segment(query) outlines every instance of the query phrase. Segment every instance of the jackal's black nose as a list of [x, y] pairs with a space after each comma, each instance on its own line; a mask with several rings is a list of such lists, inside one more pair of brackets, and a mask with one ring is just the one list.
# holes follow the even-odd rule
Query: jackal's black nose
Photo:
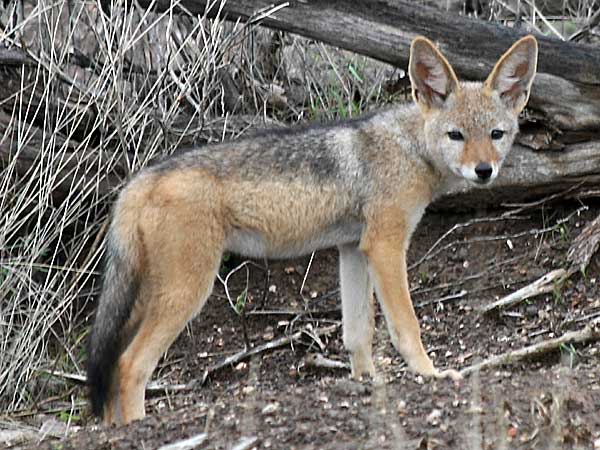
[[490, 164], [484, 162], [480, 162], [475, 168], [475, 172], [480, 181], [484, 181], [488, 180], [491, 177], [493, 170]]

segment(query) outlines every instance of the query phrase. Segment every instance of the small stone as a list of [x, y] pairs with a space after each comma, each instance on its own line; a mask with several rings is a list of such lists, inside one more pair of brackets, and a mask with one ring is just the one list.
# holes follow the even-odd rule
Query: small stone
[[430, 414], [426, 417], [426, 421], [430, 424], [435, 425], [439, 423], [439, 419], [440, 419], [442, 415], [442, 411], [438, 409], [433, 409]]
[[403, 400], [402, 400], [398, 402], [397, 408], [397, 412], [398, 414], [403, 416], [407, 414], [407, 405], [405, 401]]
[[262, 336], [264, 340], [272, 340], [274, 337], [274, 331], [272, 327], [270, 326], [268, 326]]
[[270, 415], [277, 411], [279, 409], [279, 405], [276, 401], [275, 403], [270, 403], [265, 406], [261, 411], [261, 414], [266, 415]]

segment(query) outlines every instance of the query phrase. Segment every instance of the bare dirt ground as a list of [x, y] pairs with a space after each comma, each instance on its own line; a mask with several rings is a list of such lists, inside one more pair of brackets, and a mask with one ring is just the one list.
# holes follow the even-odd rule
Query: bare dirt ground
[[[378, 312], [374, 353], [379, 374], [375, 380], [351, 382], [348, 369], [327, 369], [310, 365], [316, 355], [347, 363], [340, 329], [316, 339], [306, 334], [300, 340], [213, 373], [204, 386], [190, 382], [201, 379], [205, 368], [244, 348], [241, 322], [224, 295], [219, 283], [201, 315], [195, 319], [172, 347], [155, 376], [162, 384], [188, 384], [186, 389], [149, 393], [146, 403], [147, 419], [124, 427], [105, 427], [84, 416], [82, 428], [65, 438], [19, 445], [14, 448], [99, 449], [153, 449], [206, 432], [206, 440], [194, 448], [205, 449], [509, 449], [600, 449], [600, 343], [566, 346], [541, 358], [485, 370], [457, 384], [447, 380], [427, 380], [406, 371], [402, 360], [391, 346], [382, 314]], [[576, 274], [549, 293], [534, 298], [493, 317], [482, 316], [476, 309], [533, 281], [553, 269], [565, 266], [569, 243], [600, 211], [600, 205], [587, 202], [590, 209], [582, 210], [580, 203], [526, 210], [512, 218], [497, 219], [505, 210], [463, 215], [427, 214], [414, 236], [408, 263], [430, 256], [410, 272], [410, 282], [425, 344], [439, 367], [464, 368], [479, 360], [580, 329], [600, 312], [600, 259], [597, 254], [585, 275]], [[247, 333], [254, 347], [311, 326], [315, 330], [340, 323], [337, 257], [333, 250], [317, 253], [307, 274], [309, 258], [270, 263], [269, 293], [263, 305], [264, 271], [251, 266], [248, 278], [243, 268], [228, 283], [234, 299], [248, 286]], [[482, 221], [456, 229], [432, 250], [432, 245], [455, 224], [471, 221], [476, 217]], [[298, 293], [306, 275], [303, 297]]]

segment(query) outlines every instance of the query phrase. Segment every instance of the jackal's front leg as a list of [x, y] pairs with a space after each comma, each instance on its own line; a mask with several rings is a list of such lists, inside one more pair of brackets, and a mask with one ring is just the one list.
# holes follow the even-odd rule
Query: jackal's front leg
[[419, 326], [409, 294], [406, 266], [407, 229], [406, 221], [399, 217], [392, 220], [385, 219], [370, 228], [363, 237], [361, 246], [367, 255], [370, 273], [375, 285], [377, 296], [386, 318], [387, 325], [393, 345], [401, 353], [411, 370], [423, 375], [443, 378], [447, 377], [456, 380], [461, 378], [460, 374], [454, 370], [439, 371], [434, 366], [423, 346], [421, 339]]

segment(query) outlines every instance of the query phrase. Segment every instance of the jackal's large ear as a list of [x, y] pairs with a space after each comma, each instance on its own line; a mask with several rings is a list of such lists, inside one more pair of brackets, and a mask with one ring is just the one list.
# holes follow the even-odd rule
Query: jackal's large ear
[[424, 113], [433, 108], [441, 108], [447, 98], [451, 93], [460, 89], [458, 80], [451, 66], [445, 58], [430, 40], [423, 37], [417, 37], [412, 41], [410, 54], [409, 69], [409, 76], [411, 81], [413, 98], [416, 103]]
[[528, 100], [532, 84], [536, 73], [538, 48], [537, 41], [534, 36], [529, 35], [522, 38], [518, 41], [501, 57], [488, 77], [484, 85], [484, 89], [489, 93], [496, 91], [508, 107], [512, 109], [518, 114], [524, 107]]

